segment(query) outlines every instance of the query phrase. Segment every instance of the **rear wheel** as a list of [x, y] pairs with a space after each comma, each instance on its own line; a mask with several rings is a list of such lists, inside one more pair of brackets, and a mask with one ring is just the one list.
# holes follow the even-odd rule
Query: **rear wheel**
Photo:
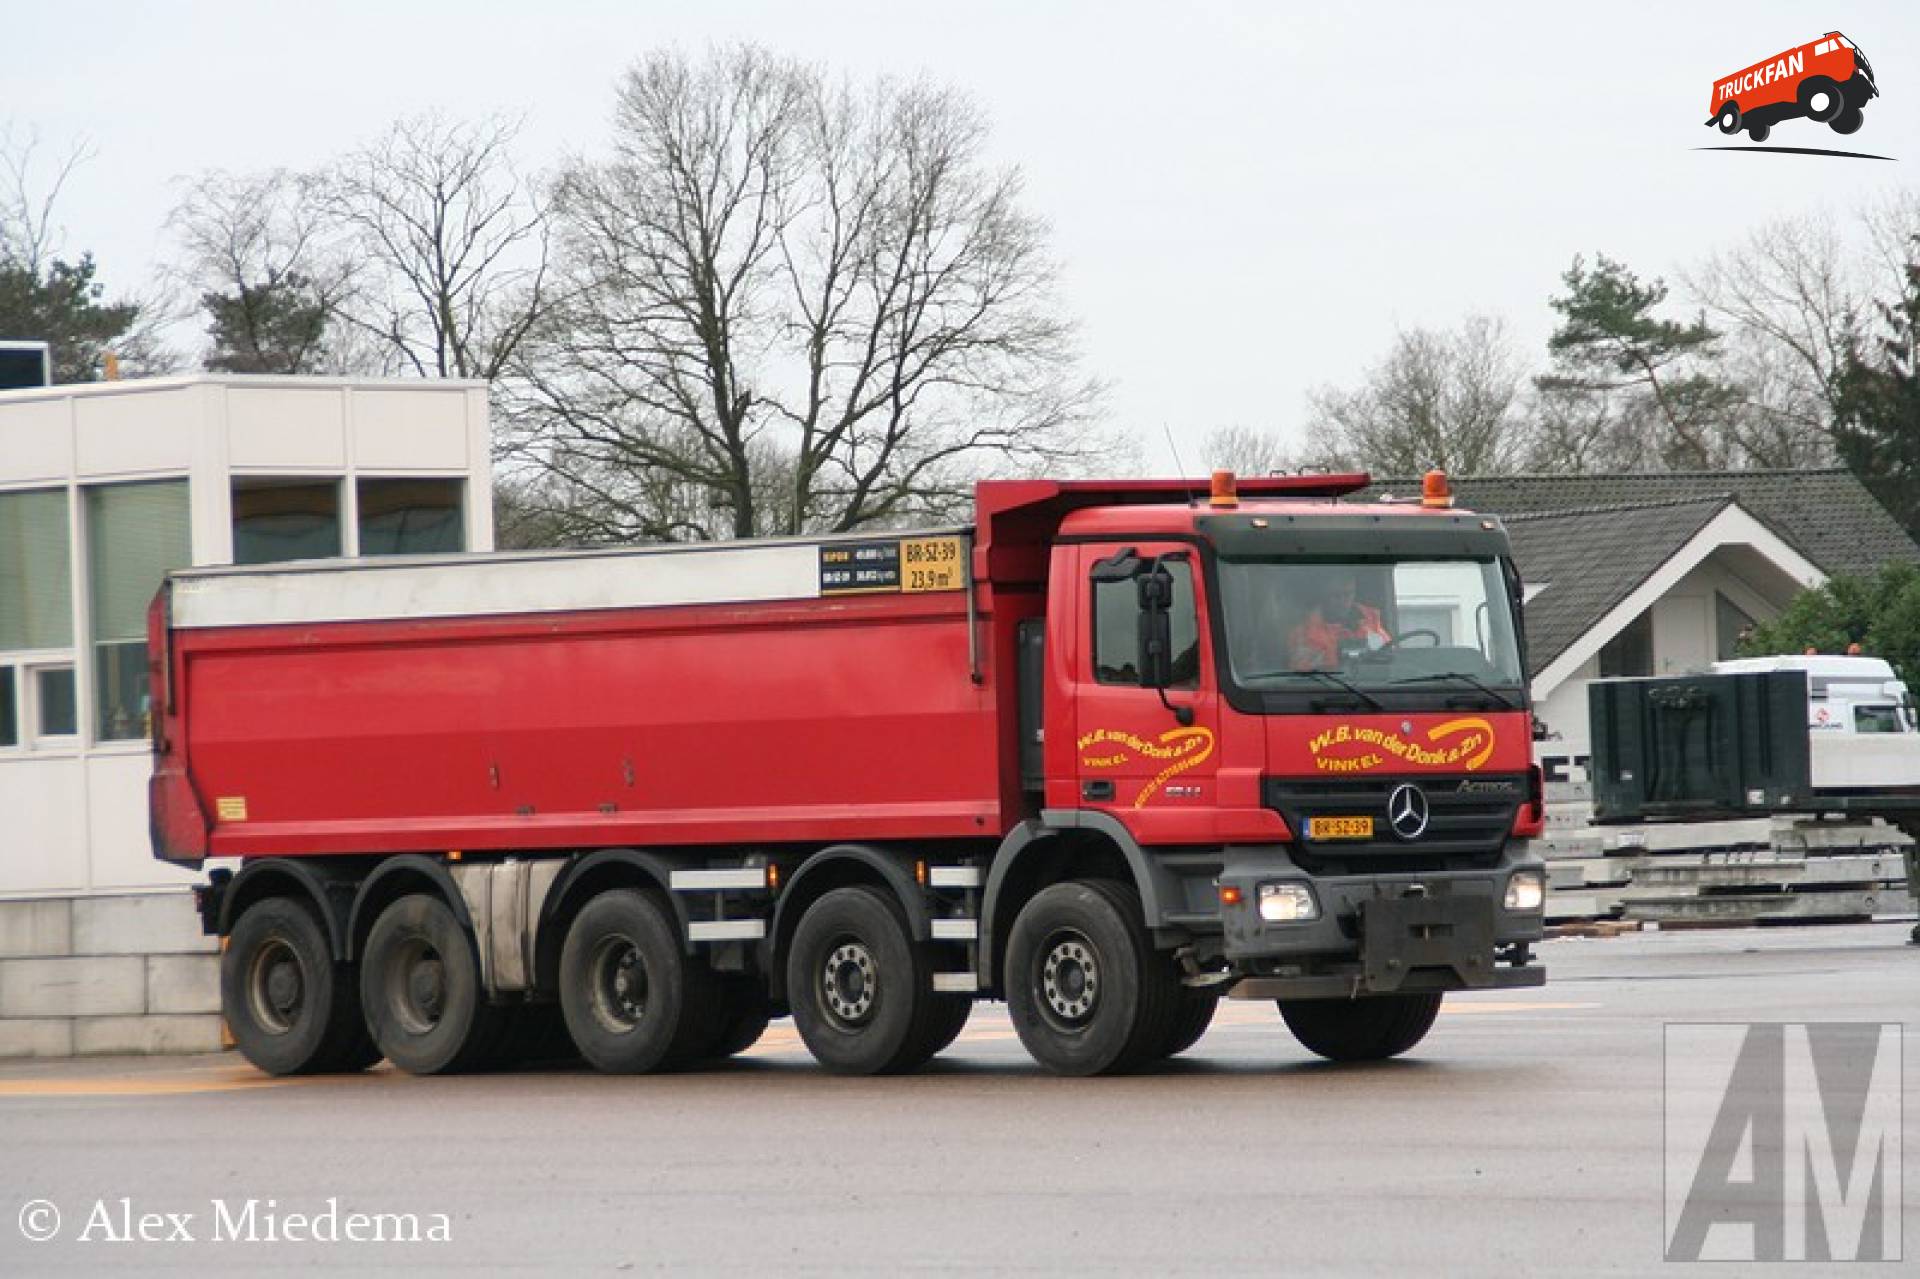
[[1110, 881], [1090, 880], [1056, 884], [1035, 895], [1017, 916], [1009, 937], [1006, 965], [1007, 1000], [1014, 1025], [1030, 1055], [1049, 1069], [1066, 1076], [1122, 1072], [1154, 1056], [1172, 1041], [1181, 989], [1170, 963], [1153, 949], [1142, 920], [1138, 899], [1131, 889]]
[[771, 1008], [762, 984], [756, 979], [740, 975], [728, 975], [715, 978], [715, 1001], [703, 1055], [712, 1058], [729, 1057], [745, 1051], [758, 1042], [769, 1024]]
[[787, 957], [787, 988], [797, 1029], [815, 1059], [835, 1073], [861, 1075], [899, 1072], [918, 1066], [929, 1057], [933, 1025], [938, 1013], [931, 991], [930, 965], [922, 948], [914, 946], [902, 911], [888, 894], [866, 885], [832, 890], [811, 905], [801, 919]]
[[1771, 125], [1760, 122], [1752, 122], [1745, 126], [1751, 141], [1755, 143], [1762, 143], [1770, 136]]
[[1717, 127], [1724, 135], [1732, 135], [1739, 132], [1741, 127], [1741, 114], [1737, 103], [1730, 102], [1722, 107], [1716, 118]]
[[361, 997], [373, 1037], [383, 1054], [400, 1068], [416, 1075], [457, 1072], [483, 1065], [495, 1047], [504, 1022], [503, 1012], [487, 1004], [473, 941], [448, 904], [436, 894], [422, 893], [402, 897], [386, 907], [375, 921], [361, 957]]
[[645, 1073], [699, 1056], [709, 1032], [710, 977], [705, 968], [686, 961], [673, 923], [659, 904], [638, 890], [619, 889], [602, 892], [583, 907], [567, 931], [559, 971], [560, 998], [567, 1028], [581, 1055], [597, 1069], [611, 1073]]
[[1423, 1039], [1435, 1021], [1443, 996], [1439, 993], [1377, 995], [1358, 999], [1277, 1000], [1283, 1020], [1302, 1045], [1318, 1055], [1334, 1061], [1362, 1061], [1387, 1059], [1409, 1050]]
[[1848, 135], [1858, 131], [1862, 126], [1864, 117], [1862, 111], [1857, 107], [1850, 106], [1842, 110], [1828, 122], [1831, 129], [1839, 134]]
[[941, 994], [929, 997], [931, 1009], [920, 1051], [924, 1059], [931, 1059], [952, 1045], [962, 1032], [970, 1018], [974, 1002], [969, 996]]
[[351, 967], [334, 963], [331, 947], [320, 923], [305, 905], [290, 898], [268, 898], [247, 907], [231, 931], [221, 964], [222, 1006], [240, 1053], [261, 1070], [277, 1075], [359, 1070], [380, 1058], [368, 1033]]

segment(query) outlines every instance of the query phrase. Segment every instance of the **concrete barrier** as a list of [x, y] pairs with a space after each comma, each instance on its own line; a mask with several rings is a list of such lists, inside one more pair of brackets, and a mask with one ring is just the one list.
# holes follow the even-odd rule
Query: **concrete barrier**
[[202, 934], [189, 892], [176, 890], [136, 894], [0, 901], [0, 1058], [137, 1053], [192, 1053], [218, 1051], [224, 1046], [219, 1010], [217, 941]]

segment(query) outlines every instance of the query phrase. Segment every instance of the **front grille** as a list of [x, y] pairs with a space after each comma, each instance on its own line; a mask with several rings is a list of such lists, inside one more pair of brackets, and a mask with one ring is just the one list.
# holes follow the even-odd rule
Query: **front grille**
[[[1263, 803], [1281, 814], [1296, 835], [1297, 860], [1312, 873], [1347, 874], [1486, 868], [1495, 865], [1528, 789], [1525, 776], [1440, 776], [1391, 777], [1334, 781], [1270, 778], [1263, 780]], [[1394, 833], [1388, 819], [1388, 803], [1393, 792], [1405, 782], [1418, 786], [1427, 799], [1430, 816], [1425, 832], [1409, 841]], [[1375, 835], [1371, 840], [1310, 841], [1306, 836], [1313, 817], [1372, 817]], [[1510, 793], [1486, 794], [1487, 787], [1506, 787]]]

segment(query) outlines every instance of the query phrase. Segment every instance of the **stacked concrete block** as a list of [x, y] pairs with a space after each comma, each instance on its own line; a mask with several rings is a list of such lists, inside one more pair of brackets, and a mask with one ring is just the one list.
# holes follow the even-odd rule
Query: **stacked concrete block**
[[216, 940], [202, 935], [189, 893], [171, 891], [140, 894], [0, 901], [0, 1058], [101, 1054], [210, 1052], [222, 1048]]

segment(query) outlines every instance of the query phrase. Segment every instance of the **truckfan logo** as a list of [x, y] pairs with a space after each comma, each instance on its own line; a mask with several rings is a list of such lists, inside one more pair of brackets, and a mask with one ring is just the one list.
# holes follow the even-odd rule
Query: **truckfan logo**
[[1395, 788], [1390, 794], [1387, 808], [1389, 825], [1402, 840], [1412, 841], [1418, 839], [1426, 830], [1430, 816], [1429, 800], [1418, 786], [1406, 782]]
[[[1754, 144], [1765, 142], [1775, 125], [1791, 119], [1806, 119], [1846, 136], [1862, 128], [1865, 106], [1880, 93], [1871, 65], [1859, 47], [1839, 31], [1830, 31], [1816, 40], [1791, 48], [1713, 82], [1706, 124], [1729, 136], [1744, 132]], [[1716, 149], [1756, 149], [1851, 156], [1859, 153], [1788, 147]]]

